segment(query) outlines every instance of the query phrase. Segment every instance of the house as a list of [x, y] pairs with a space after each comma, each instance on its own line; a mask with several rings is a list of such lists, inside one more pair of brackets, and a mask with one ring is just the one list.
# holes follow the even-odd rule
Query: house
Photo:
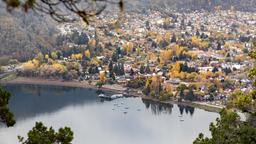
[[199, 72], [203, 72], [212, 71], [213, 69], [213, 67], [211, 66], [207, 66], [209, 67], [198, 67], [199, 71]]

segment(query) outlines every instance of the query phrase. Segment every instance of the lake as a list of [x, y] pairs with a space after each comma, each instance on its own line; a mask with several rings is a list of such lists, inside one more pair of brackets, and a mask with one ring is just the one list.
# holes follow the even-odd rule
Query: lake
[[191, 144], [201, 131], [208, 136], [210, 135], [209, 128], [209, 124], [219, 117], [219, 114], [195, 108], [183, 106], [162, 104], [143, 100], [140, 98], [123, 98], [110, 101], [103, 101], [97, 97], [97, 91], [90, 89], [51, 86], [29, 85], [12, 85], [3, 86], [12, 94], [9, 106], [11, 111], [15, 114], [16, 124], [13, 128], [6, 128], [2, 123], [0, 126], [0, 144], [18, 144], [17, 135], [26, 136], [26, 133], [34, 126], [36, 121], [41, 121], [47, 126], [52, 126], [56, 129], [66, 126], [71, 127], [74, 133], [73, 144]]

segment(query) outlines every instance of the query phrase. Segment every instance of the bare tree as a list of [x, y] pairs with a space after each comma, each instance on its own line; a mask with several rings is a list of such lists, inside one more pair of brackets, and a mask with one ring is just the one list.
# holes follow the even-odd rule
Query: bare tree
[[108, 4], [109, 5], [117, 5], [122, 13], [124, 5], [124, 4], [123, 0], [24, 0], [26, 1], [20, 0], [3, 0], [3, 2], [7, 4], [6, 5], [8, 11], [11, 11], [16, 8], [20, 8], [24, 10], [26, 12], [29, 10], [34, 10], [32, 11], [44, 13], [51, 16], [55, 21], [60, 22], [69, 22], [77, 20], [77, 18], [80, 18], [88, 24], [90, 22], [90, 18], [99, 14], [104, 11]]

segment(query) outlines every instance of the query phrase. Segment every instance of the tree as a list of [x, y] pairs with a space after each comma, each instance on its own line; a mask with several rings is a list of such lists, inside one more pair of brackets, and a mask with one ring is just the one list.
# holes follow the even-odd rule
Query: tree
[[140, 73], [143, 74], [145, 73], [145, 69], [144, 65], [141, 65], [140, 68]]
[[[53, 19], [58, 22], [71, 22], [77, 20], [80, 18], [85, 22], [88, 24], [90, 20], [90, 18], [96, 15], [99, 15], [107, 6], [107, 4], [117, 4], [121, 12], [123, 11], [123, 0], [120, 0], [116, 2], [104, 0], [81, 1], [75, 1], [69, 0], [65, 1], [59, 0], [55, 1], [53, 0], [47, 1], [41, 0], [35, 1], [37, 0], [24, 0], [26, 1], [18, 0], [5, 0], [7, 1], [2, 1], [7, 4], [6, 5], [8, 10], [10, 11], [16, 8], [21, 8], [26, 12], [31, 9], [37, 12], [44, 13], [48, 15]], [[88, 8], [85, 9], [80, 5], [82, 5]], [[76, 16], [75, 18], [72, 16]]]
[[250, 123], [246, 122], [241, 122], [238, 115], [236, 113], [229, 110], [223, 109], [220, 113], [220, 118], [216, 118], [216, 124], [212, 123], [210, 125], [210, 130], [212, 137], [213, 138], [204, 137], [204, 136], [201, 132], [199, 135], [193, 143], [194, 144], [252, 144], [256, 143], [256, 128], [251, 125]]
[[110, 74], [111, 73], [113, 72], [113, 63], [114, 62], [110, 61], [108, 66]]
[[29, 60], [29, 61], [24, 63], [21, 65], [21, 69], [23, 73], [29, 76], [33, 75], [36, 70], [39, 66], [39, 61], [35, 59], [31, 60]]
[[85, 57], [89, 59], [91, 58], [91, 55], [89, 50], [86, 50], [84, 53]]
[[105, 83], [106, 79], [105, 75], [105, 71], [100, 71], [99, 76], [100, 81], [103, 83]]
[[150, 87], [151, 91], [154, 91], [154, 94], [157, 95], [159, 94], [162, 89], [161, 82], [161, 77], [157, 75], [153, 75], [151, 79], [151, 82]]
[[11, 96], [11, 94], [7, 91], [3, 90], [5, 89], [0, 88], [0, 121], [4, 122], [8, 127], [12, 126], [16, 123], [14, 117], [14, 115], [9, 111], [8, 106], [9, 100]]
[[186, 97], [184, 98], [187, 100], [192, 101], [196, 99], [192, 88], [190, 88], [188, 93]]
[[200, 42], [200, 38], [199, 40], [196, 36], [194, 36], [191, 38], [191, 42], [193, 46], [199, 46]]
[[145, 73], [147, 73], [147, 74], [151, 73], [151, 71], [149, 65], [147, 65], [145, 69]]
[[[256, 106], [255, 102], [256, 98], [256, 90], [254, 89], [253, 89], [249, 92], [243, 92], [239, 91], [234, 93], [230, 96], [229, 97], [229, 104], [228, 102], [227, 108], [235, 108], [248, 112], [249, 115], [247, 120], [242, 122], [239, 117], [237, 113], [231, 110], [223, 109], [220, 113], [220, 118], [216, 118], [216, 124], [211, 123], [210, 125], [210, 129], [212, 137], [213, 138], [203, 137], [205, 136], [201, 133], [198, 137], [194, 142], [194, 144], [235, 144], [233, 143], [240, 144], [255, 144], [256, 142], [256, 126], [255, 122], [256, 116]], [[256, 74], [256, 67], [253, 67], [249, 72], [249, 79], [250, 77], [253, 81], [253, 85], [255, 89], [256, 82], [255, 80]], [[256, 52], [252, 50], [249, 54], [250, 57], [255, 60], [256, 58]], [[215, 88], [217, 86], [211, 86], [208, 91], [216, 91]], [[256, 48], [256, 41], [255, 42], [254, 40], [252, 49]]]
[[76, 60], [82, 60], [82, 54], [80, 53], [76, 54], [73, 54], [71, 55], [71, 59]]
[[73, 135], [74, 135], [71, 129], [68, 127], [60, 128], [57, 133], [52, 127], [48, 128], [41, 122], [36, 122], [35, 126], [27, 133], [27, 137], [28, 137], [25, 141], [24, 137], [18, 136], [19, 142], [22, 144], [71, 144], [71, 142], [73, 139]]
[[41, 65], [44, 61], [44, 55], [40, 52], [41, 53], [37, 54], [36, 58], [39, 62]]
[[55, 52], [51, 52], [51, 58], [54, 60], [56, 60], [58, 57], [57, 53]]
[[175, 33], [172, 37], [171, 42], [171, 43], [175, 43], [177, 40]]

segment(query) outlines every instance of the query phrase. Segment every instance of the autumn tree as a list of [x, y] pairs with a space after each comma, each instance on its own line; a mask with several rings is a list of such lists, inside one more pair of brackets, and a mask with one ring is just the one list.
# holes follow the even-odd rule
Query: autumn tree
[[101, 83], [105, 83], [106, 82], [105, 71], [100, 71], [99, 74], [99, 78]]
[[161, 77], [157, 75], [153, 75], [151, 79], [151, 92], [154, 92], [155, 96], [159, 95], [160, 92], [162, 87], [161, 86]]
[[[255, 118], [256, 112], [256, 103], [255, 105], [256, 96], [255, 98], [256, 93], [255, 86], [256, 68], [255, 66], [249, 70], [249, 74], [248, 76], [252, 79], [253, 87], [249, 92], [245, 92], [237, 91], [229, 96], [228, 106], [226, 107], [230, 109], [223, 109], [220, 113], [220, 118], [217, 118], [215, 124], [213, 123], [210, 124], [211, 138], [205, 137], [201, 132], [199, 135], [193, 143], [196, 144], [231, 144], [235, 143], [240, 144], [252, 144], [256, 142], [256, 125], [255, 121], [256, 117]], [[240, 110], [248, 112], [248, 115], [245, 121], [241, 121], [239, 116], [238, 115], [232, 108], [240, 109]], [[253, 42], [253, 45], [252, 50], [249, 54], [250, 57], [255, 60], [256, 58], [256, 52], [254, 51], [256, 47], [256, 42]]]
[[134, 47], [134, 44], [131, 42], [127, 42], [123, 44], [123, 49], [126, 54], [128, 54], [132, 52]]
[[90, 59], [91, 58], [91, 54], [89, 50], [85, 50], [87, 51], [84, 51], [84, 54], [86, 58]]
[[21, 71], [26, 75], [30, 76], [34, 75], [34, 74], [39, 66], [39, 61], [35, 59], [31, 60], [28, 60], [30, 61], [26, 62], [21, 65]]
[[82, 60], [82, 54], [80, 53], [76, 54], [73, 54], [71, 55], [71, 59], [76, 60]]

